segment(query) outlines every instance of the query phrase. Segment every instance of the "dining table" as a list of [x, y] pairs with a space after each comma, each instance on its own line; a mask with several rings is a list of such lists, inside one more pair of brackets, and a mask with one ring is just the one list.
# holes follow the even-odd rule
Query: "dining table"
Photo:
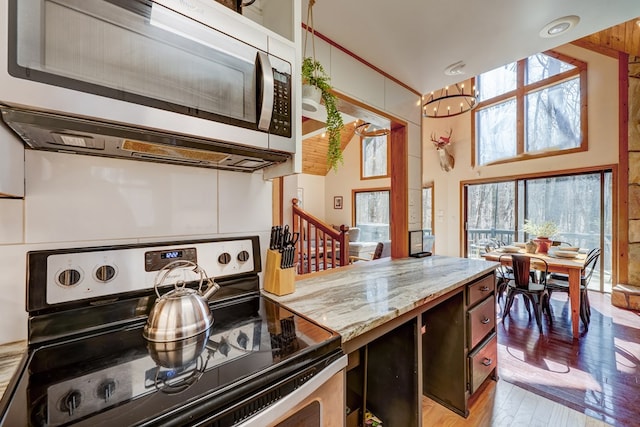
[[574, 339], [579, 339], [580, 305], [581, 291], [580, 293], [581, 279], [581, 273], [585, 266], [586, 254], [580, 252], [573, 258], [554, 256], [553, 252], [549, 253], [528, 253], [524, 249], [520, 249], [516, 252], [506, 252], [503, 248], [499, 248], [481, 255], [487, 260], [492, 261], [498, 261], [508, 265], [512, 264], [509, 256], [499, 259], [503, 255], [509, 255], [513, 253], [544, 259], [547, 263], [549, 273], [560, 273], [568, 275], [571, 315], [572, 335]]

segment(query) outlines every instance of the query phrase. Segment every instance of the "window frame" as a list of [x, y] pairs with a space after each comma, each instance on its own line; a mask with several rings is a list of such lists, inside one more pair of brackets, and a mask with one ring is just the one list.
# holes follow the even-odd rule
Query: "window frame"
[[[525, 74], [528, 58], [517, 61], [517, 76], [515, 89], [478, 103], [471, 116], [471, 136], [473, 143], [471, 147], [471, 157], [472, 167], [502, 164], [525, 160], [588, 151], [588, 119], [587, 108], [588, 104], [587, 83], [587, 63], [557, 52], [550, 50], [541, 53], [571, 65], [575, 68], [526, 85]], [[563, 83], [577, 77], [579, 78], [580, 96], [580, 117], [581, 141], [578, 147], [563, 149], [549, 150], [531, 153], [525, 151], [526, 141], [525, 108], [526, 98], [528, 94]], [[516, 156], [504, 158], [483, 164], [479, 164], [477, 157], [478, 145], [476, 122], [476, 114], [486, 108], [495, 106], [510, 99], [516, 99]], [[475, 77], [472, 82], [475, 86]]]
[[353, 227], [357, 227], [356, 220], [356, 208], [357, 210], [356, 201], [356, 197], [358, 193], [388, 192], [389, 198], [389, 239], [391, 239], [392, 203], [392, 195], [390, 187], [371, 187], [373, 188], [368, 188], [352, 189], [352, 219], [351, 223]]
[[364, 169], [365, 165], [364, 154], [364, 143], [365, 139], [378, 138], [382, 136], [374, 137], [366, 137], [360, 136], [360, 141], [359, 145], [360, 149], [360, 180], [365, 180], [386, 178], [390, 178], [390, 133], [385, 135], [386, 143], [386, 171], [384, 175], [367, 176], [366, 178], [364, 175]]
[[[422, 229], [431, 229], [431, 235], [435, 235], [435, 223], [434, 219], [435, 215], [434, 216], [435, 208], [435, 186], [433, 182], [429, 184], [423, 185], [421, 194], [422, 200], [422, 217], [421, 219]], [[431, 193], [431, 211], [430, 224], [425, 224], [425, 206], [424, 193], [426, 189], [430, 189]], [[426, 226], [430, 226], [427, 228]]]

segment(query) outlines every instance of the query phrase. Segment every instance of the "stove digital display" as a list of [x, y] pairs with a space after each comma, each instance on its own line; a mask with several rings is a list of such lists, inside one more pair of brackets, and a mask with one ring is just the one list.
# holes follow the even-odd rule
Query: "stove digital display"
[[197, 255], [196, 248], [179, 248], [181, 249], [163, 250], [145, 252], [145, 271], [149, 272], [161, 270], [163, 268], [168, 264], [176, 260], [192, 261], [192, 262], [197, 263]]
[[176, 250], [172, 251], [163, 252], [160, 254], [160, 258], [163, 259], [175, 259], [182, 258], [183, 256], [183, 251], [181, 250]]

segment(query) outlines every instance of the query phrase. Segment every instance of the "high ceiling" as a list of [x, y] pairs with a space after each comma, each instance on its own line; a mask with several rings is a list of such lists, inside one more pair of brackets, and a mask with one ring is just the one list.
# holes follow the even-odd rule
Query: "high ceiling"
[[[480, 1], [458, 0], [316, 0], [313, 9], [314, 26], [317, 31], [379, 69], [423, 94], [466, 79], [504, 64], [578, 39], [640, 16], [640, 0], [543, 0], [529, 1], [497, 0]], [[538, 33], [550, 22], [569, 15], [577, 15], [580, 19], [577, 25], [565, 34], [552, 38], [543, 38]], [[460, 61], [464, 61], [464, 75], [447, 76], [444, 72], [447, 67]], [[302, 0], [302, 21], [306, 22], [308, 0]]]

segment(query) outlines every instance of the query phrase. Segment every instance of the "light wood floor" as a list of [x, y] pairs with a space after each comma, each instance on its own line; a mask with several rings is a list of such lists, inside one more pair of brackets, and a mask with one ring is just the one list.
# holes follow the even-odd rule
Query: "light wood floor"
[[528, 391], [503, 380], [496, 382], [490, 381], [475, 401], [471, 404], [469, 417], [465, 419], [439, 404], [426, 397], [422, 400], [423, 414], [422, 426], [427, 427], [433, 426], [444, 427], [472, 426], [477, 427], [510, 427], [514, 426], [533, 427], [595, 427], [608, 426], [608, 424]]

